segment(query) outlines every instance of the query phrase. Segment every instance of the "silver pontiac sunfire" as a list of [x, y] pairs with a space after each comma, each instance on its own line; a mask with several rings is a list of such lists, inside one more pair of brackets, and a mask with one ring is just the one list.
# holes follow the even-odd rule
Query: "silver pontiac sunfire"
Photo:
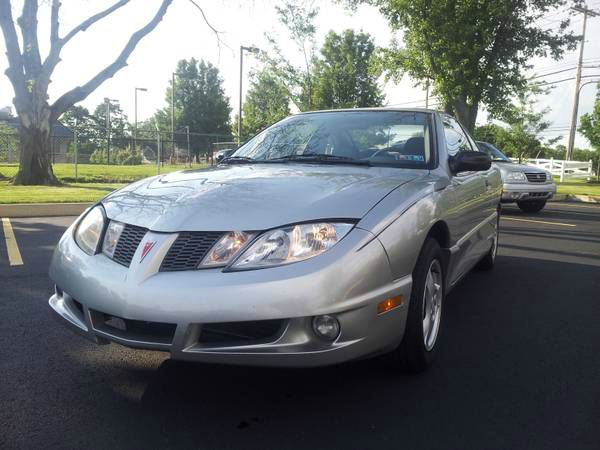
[[55, 251], [49, 273], [57, 286], [48, 303], [64, 323], [96, 343], [114, 342], [130, 347], [168, 351], [173, 359], [269, 366], [320, 366], [387, 353], [408, 370], [421, 370], [431, 363], [439, 338], [445, 294], [475, 265], [490, 270], [496, 258], [501, 192], [501, 175], [458, 122], [449, 116], [432, 110], [358, 109], [296, 114], [264, 130], [215, 168], [183, 171], [141, 180], [114, 192], [89, 209], [65, 232]]

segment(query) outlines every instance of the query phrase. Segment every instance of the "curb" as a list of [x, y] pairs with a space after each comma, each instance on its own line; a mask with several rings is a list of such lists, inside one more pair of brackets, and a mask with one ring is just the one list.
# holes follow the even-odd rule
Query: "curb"
[[600, 204], [600, 196], [590, 195], [561, 194], [556, 194], [548, 201], [553, 202], [572, 202], [589, 203]]
[[20, 218], [31, 217], [71, 216], [78, 216], [93, 203], [33, 203], [31, 204], [0, 204], [0, 217]]

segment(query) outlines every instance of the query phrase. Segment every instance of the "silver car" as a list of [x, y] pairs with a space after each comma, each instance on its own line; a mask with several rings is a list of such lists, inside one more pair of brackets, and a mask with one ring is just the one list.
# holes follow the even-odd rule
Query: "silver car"
[[556, 193], [557, 187], [553, 182], [551, 173], [542, 169], [533, 166], [518, 164], [514, 163], [511, 159], [506, 156], [497, 148], [491, 144], [486, 142], [477, 142], [481, 152], [489, 154], [492, 158], [493, 164], [500, 170], [503, 182], [503, 186], [502, 203], [512, 203], [516, 202], [519, 208], [525, 212], [540, 212], [545, 206], [547, 201]]
[[501, 189], [500, 173], [455, 119], [431, 110], [358, 109], [298, 114], [278, 122], [242, 146], [226, 163], [207, 170], [187, 170], [141, 180], [114, 192], [89, 209], [65, 232], [55, 251], [49, 273], [57, 286], [48, 303], [62, 321], [95, 343], [115, 342], [129, 347], [167, 351], [175, 359], [219, 363], [271, 366], [320, 366], [387, 353], [395, 362], [414, 372], [431, 363], [439, 340], [445, 294], [475, 266], [490, 270], [496, 258]]

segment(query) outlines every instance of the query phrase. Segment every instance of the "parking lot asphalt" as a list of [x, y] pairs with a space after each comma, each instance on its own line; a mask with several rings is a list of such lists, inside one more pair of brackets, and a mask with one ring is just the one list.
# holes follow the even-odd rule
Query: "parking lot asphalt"
[[10, 266], [4, 234], [0, 240], [0, 448], [60, 448], [331, 449], [599, 449], [600, 440], [600, 206], [553, 203], [539, 214], [525, 214], [510, 206], [503, 210], [499, 255], [494, 272], [472, 272], [448, 295], [440, 344], [435, 365], [424, 374], [402, 375], [375, 359], [332, 367], [312, 369], [267, 369], [180, 363], [169, 360], [167, 354], [132, 350], [116, 345], [96, 346], [71, 333], [52, 318], [47, 302], [53, 288], [47, 272], [54, 245], [73, 217], [10, 220], [23, 264]]

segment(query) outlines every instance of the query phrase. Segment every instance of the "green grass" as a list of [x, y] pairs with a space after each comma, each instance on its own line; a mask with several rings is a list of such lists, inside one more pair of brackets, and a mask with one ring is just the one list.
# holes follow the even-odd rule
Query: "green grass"
[[0, 203], [6, 204], [25, 203], [54, 203], [77, 202], [93, 202], [102, 198], [112, 191], [122, 186], [122, 184], [100, 183], [79, 183], [67, 184], [60, 186], [16, 186], [10, 185], [8, 181], [0, 181]]
[[[81, 202], [93, 202], [103, 197], [113, 190], [127, 183], [156, 174], [156, 166], [105, 166], [88, 164], [79, 166], [79, 183], [74, 183], [74, 164], [56, 164], [55, 169], [55, 174], [65, 185], [53, 187], [41, 186], [12, 186], [8, 180], [3, 180], [0, 176], [0, 203], [8, 204], [21, 203]], [[600, 195], [600, 182], [580, 179], [568, 179], [561, 184], [555, 176], [559, 194], [590, 195]], [[0, 165], [0, 174], [11, 178], [16, 173], [17, 166]], [[161, 173], [170, 172], [183, 169], [183, 166], [162, 166]]]
[[557, 185], [557, 194], [586, 195], [600, 196], [600, 182], [596, 181], [588, 181], [584, 179], [567, 179], [561, 183], [558, 177], [554, 177], [554, 180]]
[[[79, 164], [77, 183], [128, 183], [157, 174], [157, 169], [155, 165], [120, 166], [111, 165]], [[75, 164], [67, 163], [69, 164], [57, 164], [53, 165], [54, 173], [61, 182], [70, 183], [75, 183]], [[0, 175], [10, 178], [16, 176], [18, 165], [0, 164]], [[163, 165], [160, 170], [161, 174], [189, 168], [183, 165]], [[206, 167], [206, 165], [194, 165], [194, 168]]]

